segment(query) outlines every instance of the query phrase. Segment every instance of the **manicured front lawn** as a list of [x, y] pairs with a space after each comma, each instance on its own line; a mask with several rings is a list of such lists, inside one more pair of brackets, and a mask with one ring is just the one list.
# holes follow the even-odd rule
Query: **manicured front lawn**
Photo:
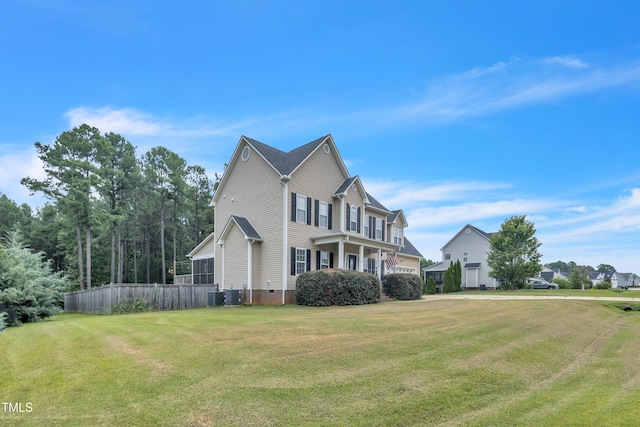
[[32, 404], [32, 412], [12, 413], [0, 410], [0, 425], [222, 426], [273, 426], [470, 425], [633, 425], [640, 417], [640, 312], [627, 313], [589, 301], [495, 301], [441, 300], [385, 303], [368, 306], [315, 308], [293, 306], [219, 308], [112, 316], [62, 315], [52, 320], [9, 329], [0, 335], [0, 401]]

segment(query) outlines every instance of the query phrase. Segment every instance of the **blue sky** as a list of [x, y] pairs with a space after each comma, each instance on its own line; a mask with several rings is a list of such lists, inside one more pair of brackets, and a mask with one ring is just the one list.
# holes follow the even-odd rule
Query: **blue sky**
[[18, 203], [42, 205], [42, 198], [30, 197], [18, 181], [25, 176], [43, 176], [33, 143], [51, 143], [59, 133], [86, 122], [105, 132], [120, 132], [142, 152], [162, 144], [211, 173], [221, 172], [242, 134], [287, 151], [330, 132], [351, 174], [360, 176], [367, 191], [391, 209], [403, 208], [410, 224], [406, 235], [427, 259], [441, 260], [440, 248], [467, 223], [491, 233], [508, 217], [523, 214], [535, 224], [544, 263], [560, 260], [592, 265], [611, 264], [619, 271], [640, 273], [640, 30], [640, 3], [633, 1], [304, 1], [152, 1], [7, 0], [0, 7], [0, 190]]

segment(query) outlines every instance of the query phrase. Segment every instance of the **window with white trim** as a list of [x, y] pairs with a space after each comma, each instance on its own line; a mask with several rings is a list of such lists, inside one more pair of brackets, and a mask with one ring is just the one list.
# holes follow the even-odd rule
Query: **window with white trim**
[[357, 232], [358, 214], [358, 210], [356, 206], [352, 205], [351, 205], [350, 209], [349, 230], [353, 232]]
[[377, 259], [375, 258], [365, 258], [364, 261], [364, 271], [372, 274], [377, 275]]
[[329, 221], [328, 212], [328, 203], [320, 201], [319, 204], [318, 223], [319, 227], [326, 228], [328, 228]]
[[450, 260], [451, 258], [451, 254], [449, 253], [445, 253], [444, 256], [444, 260]]
[[309, 214], [307, 211], [307, 197], [299, 195], [297, 195], [296, 206], [296, 222], [307, 223], [307, 215]]
[[382, 240], [383, 238], [383, 220], [379, 218], [375, 218], [375, 228], [376, 226], [375, 233], [375, 239], [378, 240]]
[[370, 237], [370, 229], [369, 224], [370, 220], [370, 216], [365, 214], [364, 219], [364, 228], [363, 232], [365, 237]]
[[469, 255], [468, 252], [464, 252], [463, 255], [463, 261], [464, 263], [468, 262]]
[[393, 242], [394, 244], [402, 246], [403, 244], [403, 230], [399, 228], [394, 228], [393, 231]]
[[306, 272], [307, 262], [307, 250], [305, 249], [296, 248], [296, 270], [295, 268], [296, 275], [302, 274]]
[[326, 269], [330, 268], [330, 256], [329, 252], [321, 251], [320, 254], [320, 269]]

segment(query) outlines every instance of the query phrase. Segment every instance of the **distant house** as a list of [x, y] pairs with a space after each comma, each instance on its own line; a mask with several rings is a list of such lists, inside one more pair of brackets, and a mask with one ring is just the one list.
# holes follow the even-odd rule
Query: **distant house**
[[638, 276], [633, 273], [620, 273], [616, 272], [611, 275], [610, 280], [613, 288], [622, 288], [627, 289], [630, 287], [637, 286], [639, 283]]
[[551, 282], [557, 278], [561, 279], [568, 280], [570, 274], [563, 272], [558, 268], [552, 268], [546, 265], [544, 265], [542, 270], [539, 275], [542, 278], [549, 282]]
[[587, 278], [590, 280], [593, 287], [597, 286], [597, 285], [606, 280], [611, 280], [611, 275], [602, 272], [596, 271], [591, 271], [587, 273]]
[[294, 302], [296, 278], [304, 272], [323, 269], [349, 269], [381, 275], [392, 271], [420, 274], [420, 253], [404, 235], [408, 224], [402, 210], [389, 210], [368, 193], [359, 177], [350, 174], [331, 136], [326, 135], [287, 153], [248, 137], [241, 136], [210, 204], [214, 209], [214, 232], [188, 254], [193, 264], [193, 283], [204, 280], [218, 285], [219, 289], [247, 289], [249, 302], [255, 304], [282, 304]]
[[487, 262], [487, 255], [490, 249], [490, 239], [492, 234], [481, 230], [471, 225], [467, 224], [448, 242], [442, 248], [442, 261], [438, 263], [423, 269], [424, 278], [425, 282], [429, 277], [433, 277], [437, 285], [441, 285], [444, 272], [448, 269], [451, 264], [459, 260], [462, 268], [462, 289], [496, 289], [500, 286], [497, 280], [488, 276], [491, 270]]

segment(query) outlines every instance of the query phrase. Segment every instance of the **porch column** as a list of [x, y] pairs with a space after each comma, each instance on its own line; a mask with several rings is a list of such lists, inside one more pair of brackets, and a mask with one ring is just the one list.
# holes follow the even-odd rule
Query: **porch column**
[[344, 240], [340, 239], [338, 243], [338, 269], [342, 270], [343, 268], [344, 270]]
[[358, 270], [359, 272], [363, 272], [364, 270], [364, 247], [363, 245], [359, 245], [359, 257]]
[[382, 277], [382, 271], [381, 264], [382, 250], [379, 248], [377, 252], [376, 266], [377, 270], [377, 274], [381, 281]]

